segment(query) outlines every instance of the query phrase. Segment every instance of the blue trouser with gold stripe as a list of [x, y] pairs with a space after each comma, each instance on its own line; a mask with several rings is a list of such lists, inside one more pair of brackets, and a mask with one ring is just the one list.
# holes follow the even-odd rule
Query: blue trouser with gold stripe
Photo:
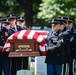
[[70, 60], [69, 63], [65, 63], [64, 66], [63, 75], [73, 75], [74, 69], [74, 63], [75, 61], [74, 60]]

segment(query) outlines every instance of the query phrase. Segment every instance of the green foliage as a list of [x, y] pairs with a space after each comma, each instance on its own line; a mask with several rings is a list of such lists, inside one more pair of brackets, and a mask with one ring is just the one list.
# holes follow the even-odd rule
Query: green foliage
[[[0, 0], [0, 15], [2, 15], [3, 17], [6, 17], [6, 15], [12, 13], [17, 15], [26, 16], [28, 19], [27, 21], [28, 21], [28, 23], [31, 23], [33, 17], [33, 25], [39, 25], [40, 22], [38, 22], [39, 20], [37, 19], [37, 13], [40, 11], [38, 9], [39, 8], [39, 5], [41, 3], [41, 0], [33, 0], [31, 1], [31, 0]], [[32, 3], [32, 6], [30, 7], [29, 6]], [[31, 17], [29, 17], [30, 15]], [[32, 9], [30, 10], [30, 9]], [[32, 16], [34, 16], [32, 17]], [[33, 8], [32, 8], [33, 7]], [[32, 10], [32, 11], [31, 11]], [[27, 15], [26, 14], [27, 14]], [[30, 18], [31, 18], [31, 19]], [[30, 20], [29, 19], [30, 19]], [[27, 23], [27, 22], [26, 23]], [[29, 25], [30, 25], [30, 24]]]
[[[2, 13], [2, 15], [6, 15], [10, 13], [13, 13], [18, 15], [19, 13], [20, 15], [23, 10], [20, 10], [21, 8], [16, 0], [0, 0], [0, 13]], [[19, 8], [19, 9], [18, 10], [18, 8]]]
[[35, 75], [35, 69], [31, 67], [30, 69], [32, 73], [32, 75]]
[[[32, 17], [30, 20], [29, 13], [30, 14], [32, 15], [31, 18], [33, 15], [33, 25], [39, 26], [43, 26], [42, 27], [46, 25], [46, 26], [50, 23], [50, 19], [55, 17], [62, 16], [71, 16], [76, 17], [76, 13], [75, 15], [76, 11], [76, 0], [32, 0], [32, 4], [33, 6], [30, 8], [26, 6], [29, 5], [31, 1], [31, 0], [0, 0], [0, 15], [1, 15], [5, 17], [6, 17], [6, 15], [10, 13], [14, 13], [14, 14], [23, 16], [26, 15], [28, 19], [29, 17], [28, 21], [27, 19], [28, 23], [31, 23]], [[30, 9], [32, 9], [32, 11], [30, 12]], [[25, 14], [28, 13], [28, 15]], [[29, 24], [27, 24], [29, 25], [31, 24]], [[31, 13], [32, 12], [32, 14]]]
[[71, 16], [76, 17], [76, 0], [42, 0], [42, 3], [41, 3], [39, 8], [40, 12], [38, 14], [38, 18], [40, 19], [44, 19], [48, 24], [50, 21], [50, 19], [55, 17], [62, 16]]

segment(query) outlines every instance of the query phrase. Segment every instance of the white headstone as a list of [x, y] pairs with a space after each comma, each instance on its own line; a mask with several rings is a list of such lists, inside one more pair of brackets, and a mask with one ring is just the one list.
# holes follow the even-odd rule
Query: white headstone
[[17, 70], [17, 75], [32, 75], [31, 71], [29, 70], [19, 70], [18, 72]]
[[40, 57], [35, 57], [35, 75], [47, 75], [47, 72], [45, 60], [45, 56], [38, 56]]

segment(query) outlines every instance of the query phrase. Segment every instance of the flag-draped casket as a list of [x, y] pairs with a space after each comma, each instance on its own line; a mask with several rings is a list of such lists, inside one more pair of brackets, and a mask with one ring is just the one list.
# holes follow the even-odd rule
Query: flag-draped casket
[[40, 52], [43, 53], [47, 52], [46, 51], [45, 46], [46, 46], [46, 42], [45, 39], [47, 36], [47, 32], [43, 31], [28, 30], [22, 30], [13, 34], [7, 39], [3, 49], [2, 52], [7, 52], [5, 51], [9, 52], [9, 57], [23, 57], [36, 56], [40, 56]]

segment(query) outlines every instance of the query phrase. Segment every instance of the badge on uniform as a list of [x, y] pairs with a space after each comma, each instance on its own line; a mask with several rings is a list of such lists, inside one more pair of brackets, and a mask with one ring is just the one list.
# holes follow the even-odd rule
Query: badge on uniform
[[62, 40], [61, 38], [60, 42], [64, 42], [63, 38]]
[[5, 32], [5, 36], [8, 36], [8, 32]]
[[58, 42], [58, 38], [54, 38], [53, 41], [54, 42]]

